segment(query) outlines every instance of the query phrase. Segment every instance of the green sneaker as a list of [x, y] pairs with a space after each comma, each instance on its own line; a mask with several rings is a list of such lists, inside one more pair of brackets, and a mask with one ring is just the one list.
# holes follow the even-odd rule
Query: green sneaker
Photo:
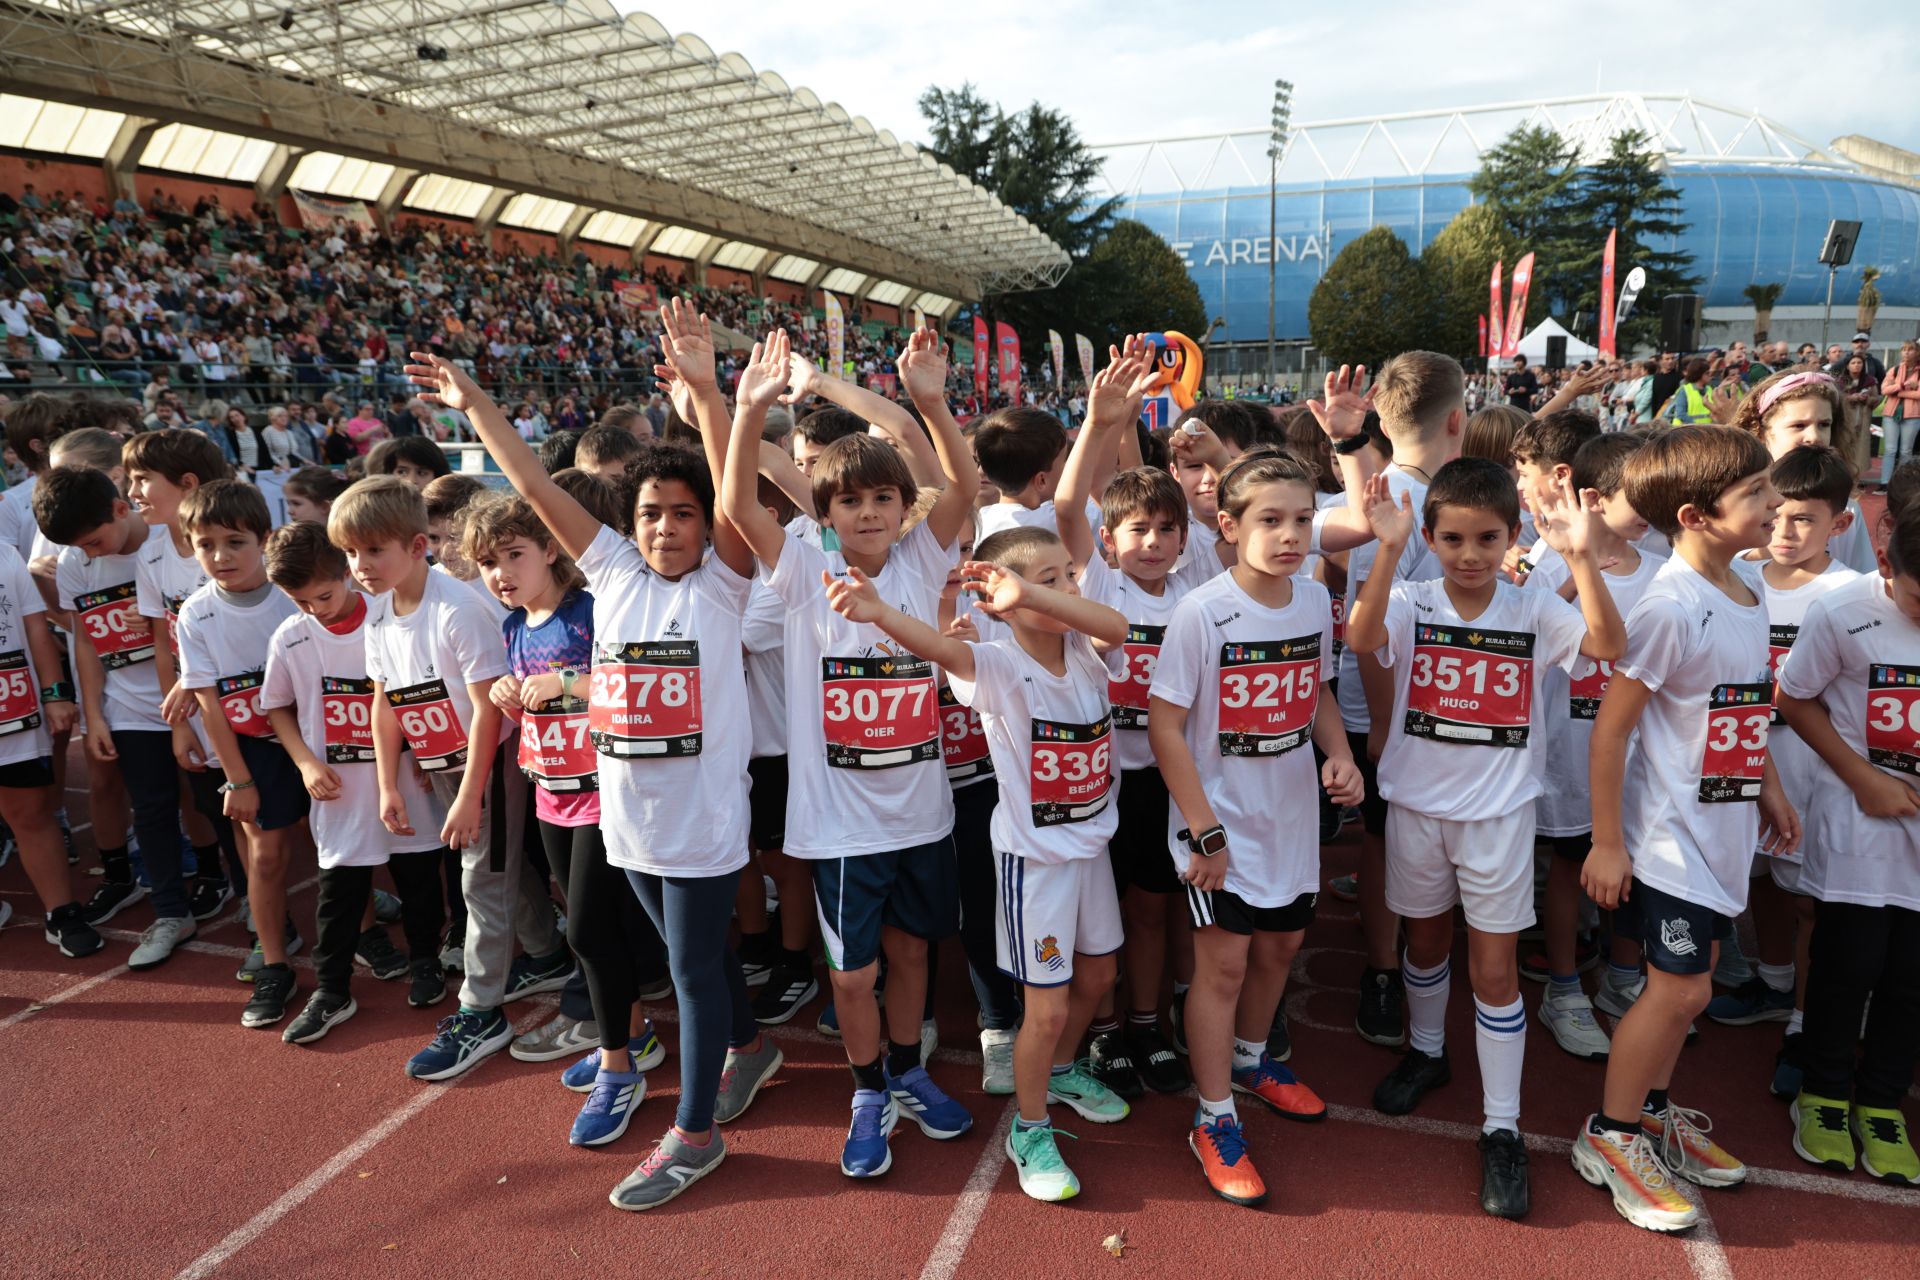
[[1870, 1108], [1854, 1104], [1851, 1114], [1852, 1133], [1859, 1141], [1861, 1162], [1869, 1174], [1888, 1182], [1911, 1186], [1920, 1184], [1920, 1155], [1913, 1146], [1903, 1113], [1896, 1109]]
[[1017, 1123], [1007, 1137], [1005, 1150], [1016, 1171], [1021, 1190], [1031, 1198], [1045, 1202], [1060, 1202], [1076, 1196], [1080, 1189], [1077, 1178], [1065, 1164], [1057, 1149], [1056, 1136], [1074, 1137], [1051, 1127], [1023, 1128]]
[[1826, 1168], [1851, 1172], [1855, 1166], [1855, 1148], [1849, 1130], [1849, 1104], [1844, 1101], [1824, 1098], [1802, 1091], [1797, 1097], [1792, 1108], [1795, 1126], [1793, 1147], [1797, 1154], [1810, 1163]]
[[1092, 1075], [1085, 1059], [1074, 1063], [1068, 1072], [1052, 1074], [1048, 1082], [1048, 1102], [1067, 1105], [1086, 1120], [1096, 1123], [1113, 1123], [1125, 1118], [1130, 1112], [1129, 1104]]

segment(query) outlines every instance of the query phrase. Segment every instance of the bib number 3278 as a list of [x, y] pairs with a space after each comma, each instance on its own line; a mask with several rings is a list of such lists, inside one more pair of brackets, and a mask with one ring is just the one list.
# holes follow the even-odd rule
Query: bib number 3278
[[1866, 733], [1868, 758], [1873, 764], [1910, 775], [1920, 775], [1920, 667], [1872, 664], [1869, 673]]
[[700, 756], [703, 743], [703, 705], [701, 695], [699, 641], [693, 640], [596, 644], [590, 687], [587, 726], [591, 742], [600, 753], [614, 757], [671, 758]]
[[1111, 783], [1111, 722], [1109, 717], [1091, 725], [1066, 724], [1035, 718], [1031, 723], [1030, 787], [1032, 824], [1037, 828], [1087, 821], [1107, 808]]
[[890, 655], [877, 655], [858, 658], [824, 658], [822, 662], [823, 696], [823, 726], [828, 766], [837, 768], [884, 769], [943, 759], [941, 736], [937, 712], [937, 694], [930, 664], [920, 659]]
[[1523, 748], [1528, 744], [1531, 719], [1533, 635], [1420, 623], [1416, 628], [1404, 729], [1408, 735], [1447, 743]]
[[1716, 686], [1710, 693], [1707, 715], [1707, 730], [1698, 793], [1701, 803], [1758, 802], [1767, 755], [1767, 734], [1773, 714], [1773, 685], [1769, 682]]
[[1222, 756], [1275, 756], [1295, 750], [1308, 739], [1318, 701], [1321, 661], [1320, 635], [1314, 634], [1289, 640], [1255, 643], [1226, 643], [1221, 648], [1219, 703], [1219, 746]]

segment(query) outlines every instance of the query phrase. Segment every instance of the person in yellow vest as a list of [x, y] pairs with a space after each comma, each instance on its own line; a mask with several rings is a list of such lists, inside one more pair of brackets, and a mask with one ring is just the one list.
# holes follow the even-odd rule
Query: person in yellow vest
[[1674, 425], [1712, 425], [1714, 421], [1712, 409], [1712, 394], [1707, 387], [1710, 365], [1706, 359], [1694, 356], [1683, 365], [1683, 380], [1668, 403], [1667, 412], [1661, 416]]

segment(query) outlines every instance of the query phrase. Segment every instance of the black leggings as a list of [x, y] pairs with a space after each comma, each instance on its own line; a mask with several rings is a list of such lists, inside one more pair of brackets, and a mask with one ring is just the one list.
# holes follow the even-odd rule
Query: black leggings
[[[1920, 1052], [1920, 911], [1816, 901], [1808, 971], [1804, 1025], [1804, 1090], [1814, 1095], [1876, 1108], [1899, 1108], [1912, 1082], [1916, 1056]], [[1861, 1032], [1863, 1011], [1867, 1014], [1864, 1037]]]
[[538, 828], [547, 859], [567, 901], [567, 938], [583, 970], [603, 1050], [621, 1050], [628, 1044], [630, 1019], [642, 976], [657, 976], [665, 967], [665, 948], [623, 871], [609, 866], [599, 825], [566, 827], [540, 820]]
[[[344, 866], [320, 869], [314, 956], [318, 990], [343, 995], [348, 991], [365, 908], [372, 892], [374, 866]], [[403, 928], [411, 961], [432, 959], [437, 963], [443, 918], [440, 891], [440, 850], [392, 854], [386, 865], [401, 898]]]

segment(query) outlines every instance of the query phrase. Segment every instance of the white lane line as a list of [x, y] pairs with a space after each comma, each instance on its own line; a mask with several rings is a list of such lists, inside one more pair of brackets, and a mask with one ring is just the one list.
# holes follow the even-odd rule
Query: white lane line
[[1017, 1100], [1009, 1098], [920, 1275], [920, 1280], [951, 1280], [957, 1273], [972, 1238], [983, 1216], [1006, 1159], [1004, 1147], [1017, 1110]]
[[1696, 1280], [1733, 1280], [1734, 1274], [1729, 1257], [1721, 1241], [1713, 1218], [1699, 1190], [1681, 1180], [1675, 1180], [1683, 1193], [1700, 1211], [1695, 1227], [1680, 1237], [1683, 1253]]
[[45, 998], [31, 1002], [27, 1006], [0, 1020], [0, 1030], [14, 1026], [49, 1008], [81, 995], [129, 971], [129, 965], [123, 964], [92, 976]]

